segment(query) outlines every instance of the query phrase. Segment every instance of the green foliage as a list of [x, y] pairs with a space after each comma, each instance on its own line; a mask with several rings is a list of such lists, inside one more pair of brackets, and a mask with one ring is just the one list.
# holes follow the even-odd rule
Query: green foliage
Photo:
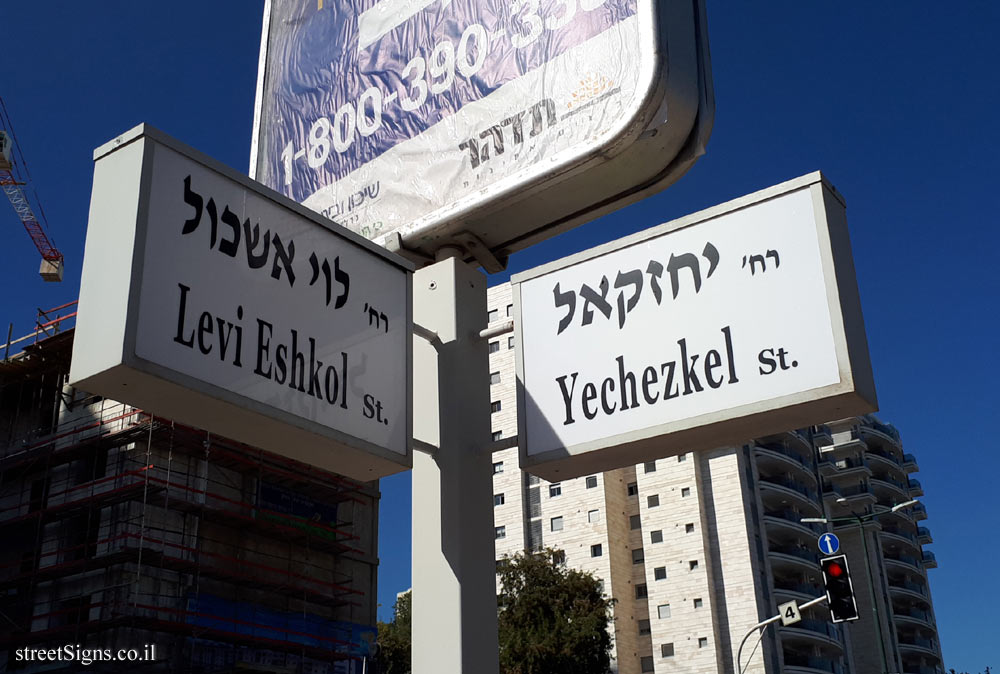
[[412, 593], [408, 591], [399, 597], [394, 605], [394, 616], [391, 623], [379, 622], [377, 639], [378, 649], [378, 658], [381, 674], [409, 674], [411, 670], [411, 605]]
[[547, 549], [539, 553], [518, 554], [505, 559], [499, 570], [502, 589], [498, 597], [499, 618], [500, 674], [603, 674], [609, 670], [611, 645], [608, 629], [610, 618], [611, 600], [604, 596], [600, 583], [591, 573], [566, 568], [562, 552]]

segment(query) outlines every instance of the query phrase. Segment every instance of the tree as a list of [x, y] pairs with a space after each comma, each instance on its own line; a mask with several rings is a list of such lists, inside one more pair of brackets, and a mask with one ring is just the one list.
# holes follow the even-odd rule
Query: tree
[[411, 592], [408, 591], [398, 597], [393, 609], [394, 615], [391, 623], [378, 622], [378, 634], [377, 638], [379, 670], [381, 674], [410, 674], [411, 667]]
[[498, 598], [498, 623], [500, 654], [500, 670], [502, 674], [605, 674], [610, 668], [611, 639], [608, 630], [612, 602], [604, 594], [600, 583], [591, 573], [566, 568], [562, 551], [547, 549], [538, 553], [521, 553], [505, 559], [499, 570], [502, 588]]

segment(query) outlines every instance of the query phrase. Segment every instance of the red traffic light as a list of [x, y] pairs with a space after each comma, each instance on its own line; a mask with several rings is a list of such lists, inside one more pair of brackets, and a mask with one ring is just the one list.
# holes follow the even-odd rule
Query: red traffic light
[[844, 572], [842, 566], [834, 562], [827, 565], [827, 572], [831, 577], [836, 578], [842, 576]]

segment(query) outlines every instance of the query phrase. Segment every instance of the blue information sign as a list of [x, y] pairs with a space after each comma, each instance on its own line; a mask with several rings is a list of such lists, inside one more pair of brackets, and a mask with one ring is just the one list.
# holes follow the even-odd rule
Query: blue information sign
[[840, 548], [839, 538], [834, 533], [824, 533], [819, 536], [817, 542], [819, 550], [825, 555], [832, 555], [837, 553]]

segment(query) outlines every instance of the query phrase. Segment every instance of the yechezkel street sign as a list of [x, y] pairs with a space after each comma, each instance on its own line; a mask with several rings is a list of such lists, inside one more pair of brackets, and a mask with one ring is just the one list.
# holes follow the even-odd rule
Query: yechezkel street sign
[[70, 377], [73, 386], [354, 478], [368, 480], [403, 470], [411, 466], [411, 264], [144, 124], [95, 151], [95, 172]]
[[876, 410], [877, 404], [842, 198], [818, 172], [514, 276], [520, 447], [523, 467], [548, 480], [564, 479], [699, 449], [737, 444], [767, 434]]
[[497, 3], [462, 0], [290, 0], [265, 3], [250, 176], [387, 248], [431, 256], [444, 244], [459, 242], [490, 271], [497, 271], [508, 254], [662, 189], [678, 179], [703, 152], [712, 127], [714, 107], [703, 0], [519, 0]]

